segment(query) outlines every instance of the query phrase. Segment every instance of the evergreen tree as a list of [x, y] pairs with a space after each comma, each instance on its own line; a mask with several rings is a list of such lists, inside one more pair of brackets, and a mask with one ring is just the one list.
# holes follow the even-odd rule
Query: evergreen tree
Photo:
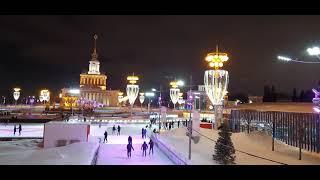
[[297, 97], [296, 88], [294, 88], [293, 91], [292, 102], [296, 102], [297, 101]]
[[302, 90], [300, 94], [299, 100], [301, 101], [299, 102], [304, 102], [305, 95], [304, 94], [304, 90]]
[[264, 88], [263, 102], [270, 102], [271, 101], [270, 96], [270, 90], [269, 86], [265, 85]]
[[218, 129], [219, 129], [219, 134], [218, 132], [219, 137], [215, 145], [215, 154], [213, 155], [213, 159], [220, 163], [224, 165], [233, 164], [235, 164], [235, 151], [231, 138], [231, 133], [229, 127], [227, 123], [223, 123]]

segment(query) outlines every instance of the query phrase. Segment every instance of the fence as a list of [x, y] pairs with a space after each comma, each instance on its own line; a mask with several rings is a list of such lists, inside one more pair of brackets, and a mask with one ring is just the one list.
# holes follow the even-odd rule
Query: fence
[[229, 123], [231, 128], [233, 132], [237, 132], [246, 131], [249, 133], [263, 123], [263, 128], [268, 131], [272, 134], [273, 138], [281, 141], [289, 145], [303, 149], [308, 151], [315, 152], [319, 153], [320, 149], [320, 119], [318, 114], [310, 113], [281, 112], [274, 111], [270, 111], [264, 112], [265, 111], [247, 110], [232, 110]]

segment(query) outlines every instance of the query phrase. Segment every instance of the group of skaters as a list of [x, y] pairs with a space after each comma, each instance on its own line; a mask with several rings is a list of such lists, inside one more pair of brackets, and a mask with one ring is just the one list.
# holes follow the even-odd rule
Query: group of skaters
[[142, 128], [142, 132], [141, 135], [142, 133], [142, 138], [145, 139], [146, 139], [147, 129], [146, 130], [147, 126], [146, 128]]
[[[130, 136], [128, 137], [127, 152], [127, 157], [130, 158], [131, 158], [131, 153], [132, 149], [134, 151], [133, 145], [132, 142], [132, 137]], [[146, 142], [145, 140], [141, 147], [142, 152], [142, 156], [146, 157], [148, 146]], [[151, 153], [151, 151], [153, 155], [153, 151], [154, 143], [150, 138], [149, 144], [148, 142], [149, 146], [149, 156]]]
[[15, 124], [14, 127], [14, 136], [16, 134], [17, 130], [18, 129], [19, 133], [20, 136], [21, 134], [22, 128], [21, 123], [20, 125], [19, 123], [18, 128], [17, 127]]
[[[119, 124], [116, 129], [115, 124], [112, 128], [112, 135], [116, 134], [115, 133], [116, 130], [117, 132], [117, 136], [120, 135], [121, 129], [120, 125]], [[105, 130], [104, 135], [104, 139], [103, 143], [107, 142], [106, 143], [108, 142], [107, 137], [108, 137], [108, 133], [107, 130]]]

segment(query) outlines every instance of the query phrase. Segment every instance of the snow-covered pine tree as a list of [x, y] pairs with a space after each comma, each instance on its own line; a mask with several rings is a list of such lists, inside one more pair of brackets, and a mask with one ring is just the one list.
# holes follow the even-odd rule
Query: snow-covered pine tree
[[219, 130], [219, 134], [218, 132], [219, 137], [216, 144], [215, 145], [215, 154], [213, 155], [213, 159], [220, 163], [224, 165], [233, 164], [235, 164], [235, 151], [231, 138], [231, 133], [229, 128], [228, 123], [224, 123], [218, 128]]

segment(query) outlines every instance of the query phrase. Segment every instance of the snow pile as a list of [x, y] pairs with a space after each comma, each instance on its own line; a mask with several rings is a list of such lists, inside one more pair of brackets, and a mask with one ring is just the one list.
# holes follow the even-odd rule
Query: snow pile
[[[275, 140], [275, 151], [271, 151], [272, 145], [272, 138], [267, 135], [253, 132], [249, 134], [244, 132], [242, 133], [233, 133], [231, 137], [233, 143], [235, 148], [236, 149], [272, 160], [280, 162], [291, 165], [320, 165], [320, 154], [302, 151], [302, 160], [298, 160], [299, 154], [299, 149], [295, 147], [289, 146]], [[194, 144], [192, 140], [192, 154], [191, 158], [192, 164], [201, 165], [212, 165], [217, 164], [212, 157], [214, 150], [215, 142], [210, 140], [205, 137], [201, 136], [200, 140], [198, 144]], [[188, 157], [188, 138], [185, 133], [187, 131], [183, 128], [180, 128], [169, 131], [166, 131], [160, 134], [160, 137], [164, 143], [170, 144], [174, 148], [178, 151], [182, 153], [186, 157]], [[278, 163], [262, 159], [238, 152], [236, 152], [236, 164], [241, 165], [279, 165]], [[217, 130], [205, 129], [200, 128], [200, 133], [214, 140], [218, 140], [218, 134]]]
[[[90, 165], [94, 159], [99, 146], [99, 144], [95, 143], [80, 142], [61, 147], [52, 148], [44, 149], [32, 149], [21, 146], [19, 148], [14, 149], [13, 145], [9, 145], [4, 143], [0, 143], [0, 149], [5, 151], [0, 151], [0, 164], [3, 165]], [[10, 148], [15, 150], [11, 151], [8, 151]]]

